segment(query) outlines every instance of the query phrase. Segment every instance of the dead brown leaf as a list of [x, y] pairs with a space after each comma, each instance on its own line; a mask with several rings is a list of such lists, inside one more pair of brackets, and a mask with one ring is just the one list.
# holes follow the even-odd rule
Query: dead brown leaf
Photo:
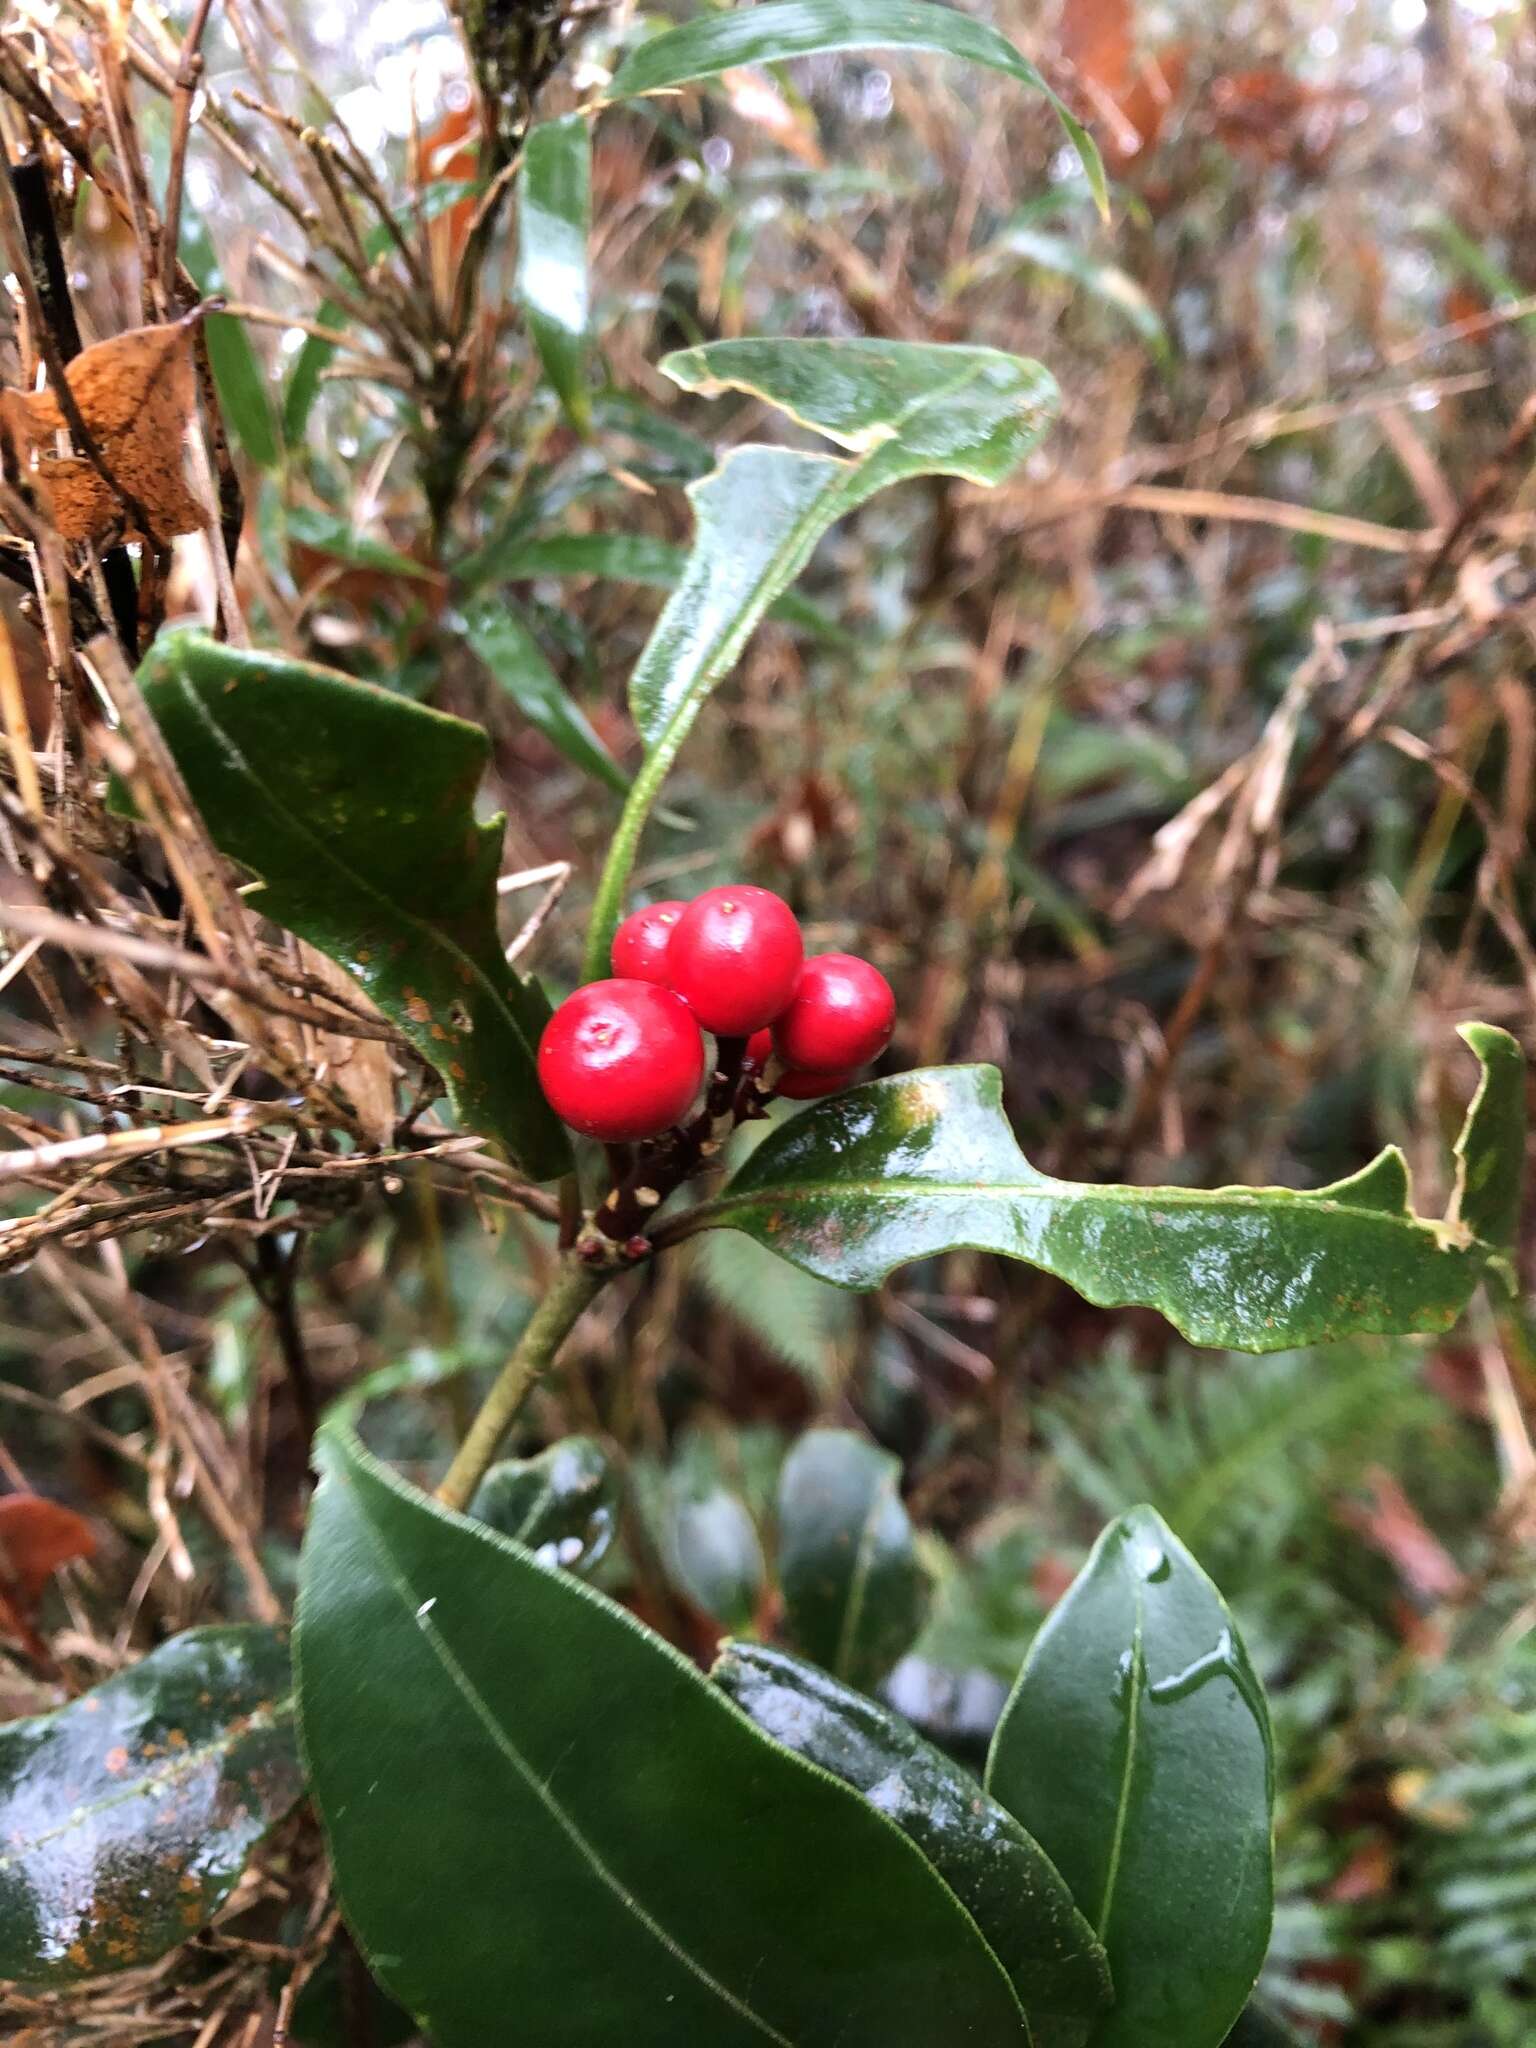
[[92, 1528], [78, 1513], [58, 1503], [36, 1495], [21, 1493], [0, 1497], [0, 1629], [21, 1643], [28, 1653], [46, 1660], [46, 1650], [33, 1626], [32, 1619], [46, 1582], [62, 1565], [93, 1555], [96, 1545]]
[[[196, 377], [190, 321], [132, 329], [88, 348], [66, 366], [65, 376], [79, 414], [117, 483], [133, 498], [159, 541], [203, 529], [212, 517], [192, 493], [184, 470], [183, 439], [196, 410]], [[46, 389], [34, 393], [4, 390], [3, 401], [17, 434], [37, 453], [37, 475], [50, 494], [57, 529], [68, 539], [97, 541], [125, 535], [142, 539], [133, 510], [124, 505], [93, 462], [83, 454], [57, 455], [48, 443], [69, 424], [56, 393]]]

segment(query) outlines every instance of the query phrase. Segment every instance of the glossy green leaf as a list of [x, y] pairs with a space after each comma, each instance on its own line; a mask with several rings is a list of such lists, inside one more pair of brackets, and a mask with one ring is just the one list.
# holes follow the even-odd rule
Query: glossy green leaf
[[488, 599], [475, 602], [465, 614], [462, 631], [466, 643], [527, 718], [571, 764], [621, 794], [628, 790], [629, 780], [606, 749], [584, 713], [563, 686], [524, 620], [504, 603]]
[[974, 1919], [1012, 1979], [1028, 2020], [1034, 2048], [1084, 2048], [1094, 2021], [1113, 1996], [1107, 1959], [1058, 1872], [1036, 1842], [962, 1767], [917, 1734], [902, 1717], [785, 1651], [732, 1641], [725, 1645], [709, 1675], [768, 1735], [856, 1788], [915, 1842]]
[[746, 1628], [756, 1615], [767, 1573], [761, 1543], [751, 1515], [739, 1495], [721, 1484], [693, 1485], [683, 1475], [673, 1474], [666, 1503], [663, 1548], [673, 1579], [695, 1604], [727, 1629]]
[[1522, 1202], [1525, 1171], [1526, 1063], [1518, 1042], [1502, 1029], [1474, 1023], [1460, 1027], [1460, 1034], [1481, 1062], [1482, 1077], [1454, 1149], [1458, 1176], [1446, 1225], [1494, 1248], [1491, 1269], [1511, 1296], [1518, 1290], [1513, 1255]]
[[932, 1584], [917, 1555], [911, 1522], [899, 1494], [899, 1460], [848, 1430], [820, 1429], [804, 1433], [784, 1463], [778, 1494], [778, 1561], [787, 1632], [798, 1647], [833, 1674], [865, 1689], [877, 1683], [915, 1642], [928, 1609]]
[[718, 1195], [689, 1213], [687, 1231], [719, 1226], [743, 1230], [798, 1266], [847, 1287], [873, 1288], [898, 1264], [963, 1246], [998, 1252], [1054, 1272], [1099, 1306], [1155, 1306], [1192, 1342], [1258, 1352], [1325, 1342], [1351, 1334], [1434, 1331], [1451, 1327], [1486, 1269], [1507, 1259], [1507, 1244], [1476, 1235], [1476, 1224], [1502, 1231], [1512, 1216], [1524, 1133], [1517, 1086], [1522, 1056], [1507, 1034], [1475, 1025], [1465, 1032], [1487, 1075], [1458, 1145], [1467, 1193], [1443, 1222], [1412, 1213], [1406, 1162], [1394, 1147], [1349, 1179], [1319, 1190], [1099, 1186], [1053, 1179], [1029, 1165], [1002, 1114], [1000, 1077], [988, 1067], [944, 1067], [871, 1082], [808, 1109], [776, 1129]]
[[599, 1441], [575, 1434], [556, 1443], [534, 1458], [501, 1460], [488, 1470], [471, 1504], [471, 1516], [534, 1552], [541, 1561], [586, 1575], [596, 1568], [611, 1547], [618, 1515], [616, 1479], [610, 1459]]
[[1000, 2048], [1023, 2041], [1023, 2021], [1009, 1982], [971, 1921], [910, 1842], [852, 1791], [767, 1739], [676, 1652], [610, 1601], [507, 1540], [409, 1490], [361, 1451], [351, 1434], [328, 1427], [302, 1563], [296, 1651], [305, 1750], [345, 1912], [375, 1971], [441, 2048], [485, 2048], [515, 2032], [541, 2048], [668, 2048], [694, 2041], [716, 2048], [932, 2048], [939, 2039]]
[[207, 1924], [236, 1885], [260, 1839], [302, 1794], [286, 1649], [274, 1631], [258, 1626], [224, 1626], [188, 1631], [58, 1711], [0, 1726], [0, 1979], [57, 1985], [151, 1962]]
[[472, 807], [489, 749], [480, 729], [324, 668], [215, 643], [199, 633], [162, 633], [140, 669], [145, 695], [217, 846], [261, 878], [253, 906], [338, 961], [440, 1074], [464, 1123], [499, 1140], [517, 1165], [538, 1179], [555, 1176], [569, 1163], [569, 1146], [536, 1081], [535, 1048], [545, 1014], [541, 993], [508, 969], [497, 937], [495, 884], [503, 832], [500, 819], [478, 824]]
[[525, 141], [518, 188], [518, 256], [516, 289], [547, 376], [574, 423], [585, 430], [591, 410], [585, 375], [589, 316], [588, 246], [591, 220], [590, 126], [583, 113], [572, 114], [534, 124]]
[[1272, 1839], [1273, 1764], [1267, 1710], [1231, 1615], [1209, 1578], [1150, 1508], [1137, 1508], [1108, 1527], [1073, 1586], [1037, 1635], [993, 1738], [986, 1785], [1050, 1855], [1108, 1954], [1116, 2001], [1092, 2037], [1093, 2048], [1219, 2048], [1251, 1993], [1268, 1947], [1273, 1906]]
[[589, 932], [586, 968], [589, 978], [603, 971], [643, 829], [658, 791], [704, 702], [730, 671], [769, 606], [786, 591], [832, 524], [887, 486], [921, 475], [944, 474], [992, 485], [1006, 477], [1037, 443], [1057, 412], [1058, 391], [1049, 373], [1036, 363], [987, 349], [866, 341], [746, 341], [718, 343], [665, 357], [661, 368], [684, 388], [711, 394], [734, 388], [757, 396], [851, 451], [845, 458], [754, 444], [732, 450], [713, 473], [689, 489], [696, 520], [695, 540], [681, 581], [660, 615], [630, 679], [630, 707], [647, 751], [603, 869]]
[[919, 50], [952, 56], [1000, 72], [1048, 97], [1079, 157], [1101, 211], [1108, 211], [1104, 174], [1097, 147], [1029, 61], [995, 29], [979, 19], [930, 0], [762, 0], [759, 5], [707, 13], [642, 43], [621, 65], [609, 89], [615, 101], [670, 89], [738, 67], [778, 62], [824, 52], [863, 48]]

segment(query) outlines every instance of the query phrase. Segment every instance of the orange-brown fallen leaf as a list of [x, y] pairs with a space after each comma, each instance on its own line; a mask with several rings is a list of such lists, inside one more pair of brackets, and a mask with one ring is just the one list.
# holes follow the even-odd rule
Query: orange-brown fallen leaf
[[[191, 491], [184, 469], [184, 437], [196, 409], [196, 376], [190, 336], [196, 315], [184, 321], [129, 330], [86, 349], [65, 367], [65, 378], [84, 423], [117, 483], [133, 498], [159, 541], [203, 529], [211, 517]], [[78, 452], [63, 457], [52, 450], [53, 436], [68, 425], [64, 410], [52, 389], [28, 393], [6, 388], [0, 396], [15, 434], [36, 456], [36, 474], [50, 496], [55, 523], [66, 539], [96, 541], [120, 537], [144, 538], [133, 510], [123, 503], [90, 459]]]
[[32, 1625], [37, 1604], [50, 1577], [64, 1564], [92, 1556], [97, 1545], [90, 1525], [73, 1510], [40, 1496], [19, 1493], [0, 1497], [0, 1628], [20, 1642], [28, 1654], [47, 1661], [47, 1650]]

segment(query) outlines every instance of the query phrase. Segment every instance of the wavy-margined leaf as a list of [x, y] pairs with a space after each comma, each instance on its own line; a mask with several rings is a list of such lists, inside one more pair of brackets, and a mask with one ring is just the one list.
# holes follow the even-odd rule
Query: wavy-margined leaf
[[1100, 1306], [1155, 1306], [1192, 1342], [1258, 1352], [1320, 1343], [1356, 1333], [1405, 1333], [1448, 1329], [1485, 1273], [1505, 1268], [1509, 1243], [1478, 1234], [1507, 1229], [1516, 1210], [1523, 1136], [1523, 1061], [1514, 1039], [1492, 1027], [1466, 1026], [1463, 1034], [1483, 1065], [1484, 1077], [1458, 1144], [1463, 1185], [1445, 1220], [1423, 1219], [1410, 1210], [1407, 1163], [1390, 1147], [1352, 1178], [1319, 1190], [1101, 1186], [1054, 1179], [1029, 1165], [1001, 1111], [1001, 1077], [990, 1067], [941, 1067], [868, 1083], [796, 1115], [763, 1142], [721, 1193], [689, 1213], [678, 1234], [716, 1226], [742, 1230], [798, 1266], [846, 1287], [871, 1288], [899, 1264], [960, 1246], [993, 1251], [1050, 1270]]
[[405, 1488], [334, 1426], [321, 1434], [322, 1472], [303, 1555], [296, 1647], [304, 1747], [346, 1914], [376, 1972], [442, 2048], [485, 2048], [515, 2033], [542, 2048], [709, 2043], [711, 2048], [929, 2048], [942, 2039], [977, 2048], [1017, 2048], [1026, 2038], [1013, 1988], [971, 1920], [911, 1843], [853, 1791], [770, 1741], [677, 1653], [610, 1601], [504, 1539]]
[[516, 290], [546, 373], [573, 423], [584, 429], [592, 411], [585, 379], [589, 311], [588, 247], [591, 209], [590, 126], [584, 114], [574, 113], [534, 124], [525, 141], [518, 185], [518, 255]]
[[1446, 1221], [1447, 1234], [1492, 1247], [1488, 1272], [1513, 1297], [1519, 1287], [1512, 1257], [1522, 1202], [1525, 1174], [1526, 1064], [1517, 1040], [1497, 1027], [1467, 1023], [1458, 1032], [1475, 1053], [1482, 1068], [1479, 1084], [1454, 1147], [1457, 1175]]
[[712, 394], [732, 388], [754, 394], [851, 451], [845, 458], [749, 443], [730, 452], [715, 471], [688, 490], [696, 516], [695, 540], [681, 581], [657, 621], [630, 680], [629, 705], [647, 751], [605, 865], [588, 935], [587, 974], [602, 973], [644, 825], [659, 788], [704, 702], [734, 665], [769, 605], [789, 587], [831, 525], [882, 489], [913, 476], [941, 474], [989, 485], [1002, 481], [1033, 448], [1055, 416], [1059, 393], [1049, 373], [1037, 363], [988, 349], [874, 341], [746, 340], [717, 343], [666, 357], [661, 368], [684, 388]]
[[1108, 210], [1104, 174], [1097, 147], [1030, 62], [994, 28], [970, 15], [930, 0], [762, 0], [762, 4], [705, 14], [642, 43], [621, 65], [608, 92], [614, 101], [670, 89], [741, 66], [760, 65], [826, 52], [861, 48], [912, 49], [947, 55], [1004, 73], [1049, 99], [1080, 159], [1101, 212]]
[[1209, 1578], [1151, 1509], [1143, 1506], [1109, 1525], [1073, 1586], [1037, 1635], [993, 1738], [986, 1787], [1040, 1844], [1060, 1871], [1108, 1955], [1116, 2001], [1093, 2034], [1093, 2048], [1219, 2048], [1252, 1992], [1268, 1946], [1273, 1908], [1272, 1831], [1273, 1765], [1267, 1709], [1231, 1615]]
[[296, 1803], [302, 1789], [285, 1646], [274, 1631], [255, 1625], [211, 1627], [184, 1633], [60, 1710], [0, 1726], [0, 1978], [57, 1985], [151, 1962], [204, 1926], [231, 1893], [261, 1837]]
[[216, 643], [198, 633], [161, 634], [139, 672], [145, 695], [217, 846], [261, 878], [253, 906], [339, 962], [440, 1074], [463, 1122], [499, 1140], [516, 1163], [537, 1179], [557, 1175], [569, 1164], [569, 1146], [536, 1081], [535, 1048], [546, 1012], [540, 990], [512, 974], [501, 952], [494, 918], [502, 823], [475, 821], [473, 802], [489, 747], [479, 728], [323, 668]]
[[818, 1429], [805, 1432], [783, 1463], [778, 1494], [779, 1571], [788, 1633], [799, 1648], [837, 1676], [863, 1689], [877, 1684], [911, 1646], [922, 1627], [933, 1588], [917, 1553], [912, 1525], [899, 1493], [900, 1463], [895, 1457], [848, 1430]]
[[462, 630], [466, 643], [532, 724], [570, 763], [622, 795], [629, 787], [629, 779], [613, 759], [579, 705], [564, 688], [525, 621], [501, 601], [475, 601], [465, 613]]
[[556, 1442], [534, 1458], [502, 1460], [490, 1467], [480, 1485], [469, 1509], [470, 1516], [527, 1547], [543, 1561], [586, 1576], [596, 1569], [612, 1544], [618, 1517], [618, 1484], [609, 1456], [597, 1439], [576, 1434]]
[[1037, 1843], [963, 1768], [916, 1733], [899, 1715], [783, 1650], [728, 1641], [711, 1669], [710, 1676], [768, 1735], [855, 1787], [912, 1838], [972, 1916], [1013, 1980], [1028, 2020], [1034, 2048], [1083, 2048], [1095, 2019], [1111, 1998], [1108, 1961], [1059, 1873]]

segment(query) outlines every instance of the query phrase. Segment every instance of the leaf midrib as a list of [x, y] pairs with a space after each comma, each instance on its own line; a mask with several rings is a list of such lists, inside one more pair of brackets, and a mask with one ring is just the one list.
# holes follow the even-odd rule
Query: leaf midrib
[[1134, 1614], [1130, 1669], [1128, 1676], [1130, 1695], [1125, 1757], [1123, 1764], [1104, 1890], [1094, 1931], [1101, 1945], [1105, 1945], [1110, 1920], [1116, 1901], [1137, 1757], [1144, 1672], [1144, 1602], [1140, 1585], [1133, 1588]]
[[[800, 460], [827, 463], [826, 487], [795, 522], [780, 549], [776, 550], [749, 606], [739, 612], [702, 663], [695, 681], [653, 739], [646, 738], [644, 724], [637, 718], [649, 755], [677, 740], [667, 761], [671, 761], [691, 725], [691, 716], [728, 670], [772, 602], [795, 580], [796, 569], [783, 570], [802, 547], [813, 548], [819, 539], [860, 502], [859, 489], [870, 466], [880, 454], [899, 442], [908, 421], [931, 406], [942, 403], [981, 378], [981, 365], [971, 362], [957, 368], [955, 376], [929, 391], [918, 394], [892, 416], [888, 432], [879, 439], [855, 445], [845, 457], [788, 450], [779, 451]], [[830, 429], [796, 412], [788, 402], [738, 381], [728, 388], [748, 390], [803, 426], [847, 447]]]
[[[909, 1176], [785, 1183], [728, 1189], [689, 1212], [690, 1235], [717, 1220], [728, 1226], [731, 1209], [762, 1204], [790, 1206], [805, 1202], [841, 1202], [851, 1199], [902, 1201], [910, 1197], [976, 1200], [991, 1197], [1057, 1203], [1102, 1203], [1110, 1206], [1143, 1208], [1206, 1207], [1244, 1211], [1301, 1207], [1313, 1213], [1337, 1215], [1438, 1236], [1435, 1222], [1407, 1211], [1399, 1213], [1342, 1202], [1318, 1192], [1280, 1188], [1219, 1190], [1166, 1187], [1143, 1189], [1116, 1184], [1099, 1186], [1066, 1182], [938, 1181]], [[1466, 1246], [1443, 1246], [1448, 1252], [1488, 1252], [1483, 1240], [1472, 1236]]]
[[[381, 892], [337, 856], [290, 807], [283, 803], [255, 770], [239, 745], [213, 716], [189, 676], [178, 672], [174, 679], [188, 705], [238, 774], [246, 777], [265, 803], [290, 823], [291, 828], [313, 851], [318, 863], [342, 876], [351, 887], [391, 916], [403, 922], [431, 948], [465, 965], [502, 1013], [531, 1060], [532, 1051], [504, 991], [497, 988], [475, 958], [461, 949], [440, 927], [432, 924]], [[262, 886], [270, 890], [281, 888], [263, 874]]]
[[348, 1488], [366, 1536], [378, 1560], [383, 1577], [413, 1625], [419, 1629], [461, 1702], [495, 1749], [570, 1842], [594, 1877], [672, 1958], [732, 2011], [780, 2048], [797, 2048], [793, 2041], [720, 1981], [626, 1889], [549, 1785], [534, 1770], [495, 1717], [489, 1705], [460, 1664], [429, 1613], [423, 1616], [415, 1591], [388, 1544], [386, 1533], [370, 1512], [360, 1487], [348, 1480]]
[[[822, 490], [791, 527], [782, 545], [772, 555], [750, 603], [734, 615], [701, 662], [694, 680], [671, 711], [665, 713], [653, 739], [648, 733], [641, 703], [630, 704], [649, 757], [670, 765], [692, 725], [692, 718], [734, 662], [774, 598], [792, 583], [798, 571], [783, 566], [793, 562], [808, 535], [810, 547], [841, 515], [839, 500], [849, 473], [863, 464], [820, 453], [774, 449], [798, 464], [814, 463], [827, 466]], [[691, 556], [673, 596], [678, 598], [688, 587], [687, 571], [696, 555]], [[818, 527], [818, 519], [829, 496], [837, 508]], [[642, 667], [650, 646], [649, 641], [641, 659]], [[662, 620], [657, 620], [657, 645]], [[695, 535], [695, 550], [703, 533]]]
[[0, 1876], [23, 1865], [27, 1857], [120, 1806], [154, 1791], [172, 1789], [207, 1764], [227, 1757], [236, 1745], [253, 1735], [271, 1732], [294, 1711], [292, 1697], [257, 1708], [202, 1744], [167, 1757], [165, 1767], [145, 1771], [88, 1804], [75, 1804], [62, 1821], [18, 1842], [15, 1833], [4, 1838], [11, 1847], [0, 1856]]

